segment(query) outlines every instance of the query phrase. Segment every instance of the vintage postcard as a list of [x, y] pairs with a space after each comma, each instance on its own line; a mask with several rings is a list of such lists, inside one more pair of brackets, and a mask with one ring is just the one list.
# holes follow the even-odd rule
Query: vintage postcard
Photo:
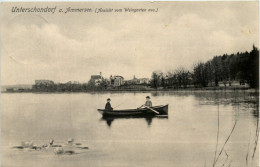
[[259, 167], [259, 161], [259, 1], [195, 1], [169, 1], [167, 2], [2, 2], [0, 7], [1, 55], [1, 166], [7, 167], [137, 167]]

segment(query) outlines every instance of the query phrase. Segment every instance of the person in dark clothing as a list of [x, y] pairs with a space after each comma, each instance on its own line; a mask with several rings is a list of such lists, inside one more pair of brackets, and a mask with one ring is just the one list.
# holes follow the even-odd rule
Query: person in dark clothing
[[112, 108], [110, 103], [111, 99], [109, 98], [108, 97], [107, 102], [105, 108], [107, 110], [113, 110], [113, 108]]

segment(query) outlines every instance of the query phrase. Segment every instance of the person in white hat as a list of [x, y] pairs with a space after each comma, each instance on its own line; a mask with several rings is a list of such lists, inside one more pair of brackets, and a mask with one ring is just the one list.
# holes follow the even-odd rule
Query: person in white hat
[[152, 107], [152, 103], [149, 96], [148, 97], [147, 95], [145, 104], [142, 105], [138, 108], [145, 107]]

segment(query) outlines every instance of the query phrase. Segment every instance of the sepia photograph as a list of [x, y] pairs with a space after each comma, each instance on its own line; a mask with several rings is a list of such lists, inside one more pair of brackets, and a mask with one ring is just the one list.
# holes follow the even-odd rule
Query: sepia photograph
[[128, 2], [60, 1], [0, 2], [0, 20], [1, 96], [0, 100], [1, 136], [0, 166], [5, 167], [157, 167], [259, 167], [259, 1], [144, 1]]

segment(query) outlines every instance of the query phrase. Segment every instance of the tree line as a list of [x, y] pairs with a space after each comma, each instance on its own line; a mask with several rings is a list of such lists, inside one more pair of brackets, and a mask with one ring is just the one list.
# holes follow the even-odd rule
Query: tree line
[[[193, 65], [193, 69], [190, 71], [182, 67], [176, 69], [168, 72], [164, 74], [163, 72], [159, 71], [153, 71], [151, 77], [150, 84], [146, 85], [156, 89], [159, 87], [168, 88], [182, 88], [195, 87], [199, 88], [206, 87], [218, 87], [220, 82], [227, 86], [231, 86], [233, 81], [237, 81], [241, 84], [247, 83], [252, 88], [258, 88], [259, 78], [259, 50], [253, 44], [253, 49], [249, 52], [244, 52], [233, 54], [226, 54], [213, 57], [212, 59], [205, 62], [199, 62]], [[91, 80], [87, 83], [67, 83], [41, 84], [33, 85], [32, 91], [41, 92], [79, 92], [90, 91], [107, 90], [109, 87], [109, 80], [105, 79], [102, 79], [99, 84], [96, 84], [94, 80]], [[126, 87], [122, 87], [123, 90]]]
[[259, 78], [259, 51], [253, 44], [253, 49], [249, 52], [244, 52], [233, 54], [227, 54], [216, 56], [206, 62], [199, 62], [193, 65], [193, 69], [194, 70], [190, 71], [182, 67], [180, 67], [173, 71], [170, 71], [165, 74], [159, 71], [153, 71], [151, 78], [151, 86], [155, 88], [162, 87], [184, 88], [191, 87], [198, 87], [219, 86], [220, 81], [226, 86], [231, 86], [233, 81], [239, 81], [241, 85], [247, 83], [252, 88], [258, 88]]
[[53, 84], [43, 84], [33, 85], [32, 87], [32, 91], [39, 92], [80, 92], [93, 91], [104, 90], [107, 88], [103, 85], [94, 86], [92, 83], [74, 83], [70, 84], [64, 83], [55, 83]]

